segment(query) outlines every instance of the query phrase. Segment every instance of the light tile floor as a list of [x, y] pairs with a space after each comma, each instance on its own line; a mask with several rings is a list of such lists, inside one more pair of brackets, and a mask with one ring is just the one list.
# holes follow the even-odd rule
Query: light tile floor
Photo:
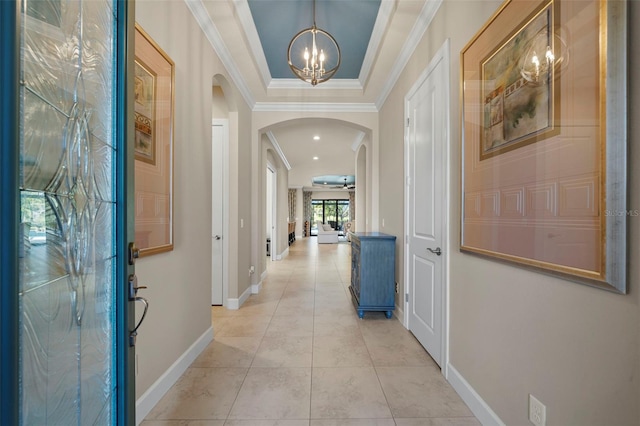
[[350, 279], [350, 246], [346, 243], [317, 245], [315, 238], [298, 239], [290, 248], [289, 256], [279, 262], [268, 262], [268, 275], [259, 294], [251, 296], [239, 310], [228, 310], [222, 307], [211, 308], [215, 339], [163, 398], [143, 422], [144, 426], [420, 426], [474, 426], [480, 424], [441, 374], [440, 369], [413, 336], [395, 319], [385, 319], [383, 312], [366, 312], [364, 319], [359, 319], [351, 302], [348, 288]]

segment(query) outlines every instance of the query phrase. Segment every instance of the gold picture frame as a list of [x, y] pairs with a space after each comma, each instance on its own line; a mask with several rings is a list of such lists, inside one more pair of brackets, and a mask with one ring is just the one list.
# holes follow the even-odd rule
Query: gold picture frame
[[[626, 2], [595, 0], [576, 2], [561, 0], [508, 0], [461, 51], [461, 150], [462, 154], [461, 199], [461, 251], [525, 267], [578, 282], [622, 293], [626, 293], [626, 217], [634, 213], [627, 208], [626, 59]], [[523, 121], [527, 121], [525, 128], [507, 135]]]
[[135, 136], [134, 140], [135, 166], [135, 242], [140, 251], [140, 255], [144, 256], [173, 250], [173, 164], [174, 94], [175, 66], [171, 59], [137, 23], [135, 29], [135, 58], [133, 83]]

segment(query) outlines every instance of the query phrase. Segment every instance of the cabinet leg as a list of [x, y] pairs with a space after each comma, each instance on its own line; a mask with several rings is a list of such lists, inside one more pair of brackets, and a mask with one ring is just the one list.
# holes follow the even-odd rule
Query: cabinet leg
[[358, 310], [358, 317], [361, 319], [363, 319], [364, 315], [364, 311], [362, 310]]
[[385, 311], [385, 314], [386, 318], [390, 319], [392, 316], [392, 311]]

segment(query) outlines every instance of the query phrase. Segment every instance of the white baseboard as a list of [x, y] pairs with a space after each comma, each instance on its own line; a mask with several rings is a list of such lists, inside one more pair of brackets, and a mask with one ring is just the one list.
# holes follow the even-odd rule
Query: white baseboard
[[276, 255], [276, 260], [280, 261], [287, 257], [289, 253], [289, 247], [287, 247], [280, 255]]
[[260, 279], [260, 283], [261, 283], [267, 278], [268, 274], [267, 270], [265, 269], [262, 273]]
[[251, 286], [251, 294], [259, 294], [260, 291], [262, 287], [262, 279], [260, 282]]
[[210, 327], [160, 376], [156, 381], [136, 402], [136, 425], [139, 425], [166, 393], [177, 381], [191, 364], [197, 358], [213, 339], [213, 328]]
[[401, 306], [396, 304], [395, 306], [394, 315], [405, 328], [407, 328], [407, 324], [405, 324], [404, 319], [404, 312]]
[[228, 298], [228, 302], [227, 309], [233, 310], [237, 310], [248, 298], [252, 293], [252, 286], [249, 286], [242, 294], [239, 298]]
[[466, 404], [467, 404], [474, 415], [480, 422], [484, 426], [506, 426], [499, 417], [455, 368], [449, 363], [447, 366], [448, 374], [447, 379], [452, 386]]

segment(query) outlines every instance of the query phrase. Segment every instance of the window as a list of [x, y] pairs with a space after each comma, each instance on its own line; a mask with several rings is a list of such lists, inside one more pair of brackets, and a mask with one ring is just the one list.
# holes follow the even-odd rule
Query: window
[[350, 220], [350, 207], [349, 200], [338, 199], [328, 200], [314, 200], [312, 202], [313, 216], [311, 224], [311, 235], [317, 235], [317, 221], [321, 221], [323, 223], [330, 224], [332, 228], [336, 229], [342, 232], [344, 231], [344, 224]]

